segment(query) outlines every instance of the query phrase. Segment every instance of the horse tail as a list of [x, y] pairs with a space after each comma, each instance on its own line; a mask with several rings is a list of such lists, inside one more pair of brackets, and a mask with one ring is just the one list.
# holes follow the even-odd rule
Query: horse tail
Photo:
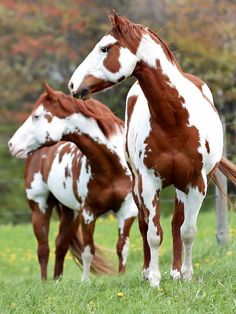
[[236, 165], [232, 162], [226, 158], [224, 157], [222, 157], [218, 165], [218, 169], [227, 177], [230, 182], [236, 186]]
[[[91, 272], [92, 272], [96, 274], [100, 274], [104, 275], [107, 274], [114, 274], [115, 272], [114, 268], [112, 266], [105, 256], [102, 249], [95, 245], [95, 252], [91, 265]], [[70, 243], [69, 248], [74, 260], [78, 266], [82, 268], [82, 243], [83, 239], [82, 234], [81, 227], [79, 224], [79, 226], [76, 233], [73, 237]]]

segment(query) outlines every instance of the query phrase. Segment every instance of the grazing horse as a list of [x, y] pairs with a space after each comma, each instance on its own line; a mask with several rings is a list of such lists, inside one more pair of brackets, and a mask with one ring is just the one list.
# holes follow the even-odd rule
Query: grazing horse
[[[45, 190], [49, 189], [55, 198], [67, 207], [80, 213], [80, 223], [83, 237], [82, 250], [83, 271], [82, 280], [88, 280], [89, 276], [90, 265], [95, 252], [93, 237], [94, 230], [97, 217], [111, 210], [115, 212], [118, 218], [119, 238], [117, 245], [117, 251], [119, 258], [119, 271], [124, 273], [129, 244], [129, 234], [131, 226], [137, 214], [137, 208], [132, 197], [131, 184], [131, 175], [126, 163], [124, 153], [124, 129], [123, 122], [112, 113], [106, 106], [95, 100], [77, 100], [70, 96], [54, 90], [46, 84], [46, 93], [42, 94], [36, 102], [30, 116], [16, 132], [9, 142], [9, 148], [13, 156], [23, 158], [41, 146], [50, 146], [61, 140], [72, 142], [76, 145], [66, 144], [60, 145], [51, 150], [50, 155], [45, 162], [48, 168], [44, 177], [38, 171], [34, 177], [35, 181], [31, 186], [37, 186], [45, 182]], [[42, 211], [46, 210], [47, 206], [39, 193], [37, 203]]]
[[[53, 208], [55, 208], [60, 220], [59, 232], [56, 239], [55, 265], [54, 270], [54, 279], [60, 278], [63, 273], [63, 268], [65, 256], [69, 248], [74, 258], [80, 263], [82, 258], [82, 235], [79, 228], [80, 215], [71, 209], [73, 205], [70, 200], [74, 198], [73, 185], [73, 181], [67, 179], [72, 176], [73, 180], [77, 180], [83, 175], [80, 170], [86, 157], [82, 154], [74, 143], [64, 142], [60, 142], [53, 146], [40, 148], [27, 156], [25, 167], [25, 189], [28, 202], [32, 212], [32, 222], [33, 228], [38, 244], [38, 259], [40, 266], [42, 280], [47, 280], [47, 268], [49, 256], [49, 248], [48, 239], [50, 220]], [[94, 257], [91, 264], [91, 269], [96, 273], [107, 274], [112, 273], [112, 269], [100, 253], [98, 248], [96, 248]], [[62, 203], [57, 200], [54, 195], [56, 186], [52, 183], [62, 179], [66, 191], [61, 199]], [[60, 162], [57, 161], [60, 157]]]
[[[196, 231], [197, 216], [207, 191], [207, 174], [213, 174], [216, 166], [236, 184], [236, 167], [226, 159], [222, 158], [223, 134], [220, 118], [214, 106], [210, 90], [202, 80], [190, 74], [184, 73], [166, 43], [152, 31], [119, 16], [114, 12], [110, 19], [113, 27], [97, 44], [93, 50], [75, 71], [72, 76], [68, 86], [73, 96], [87, 98], [91, 94], [112, 86], [132, 75], [138, 80], [131, 89], [127, 97], [126, 116], [126, 157], [134, 179], [133, 190], [134, 198], [139, 210], [139, 225], [143, 240], [144, 256], [143, 276], [148, 280], [153, 287], [159, 287], [161, 277], [158, 264], [158, 252], [162, 241], [163, 233], [160, 223], [159, 202], [160, 191], [166, 187], [172, 185], [176, 188], [175, 205], [172, 223], [173, 247], [173, 262], [170, 275], [175, 279], [182, 277], [186, 280], [190, 280], [193, 274], [192, 261], [192, 246]], [[184, 259], [181, 267], [182, 251], [182, 239], [184, 246]]]

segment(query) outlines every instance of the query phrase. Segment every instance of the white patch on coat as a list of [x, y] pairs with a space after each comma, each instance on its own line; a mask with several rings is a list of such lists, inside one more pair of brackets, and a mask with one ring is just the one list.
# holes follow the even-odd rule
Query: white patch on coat
[[82, 215], [84, 219], [85, 224], [89, 224], [93, 221], [94, 221], [95, 218], [93, 214], [87, 210], [85, 209], [82, 210]]
[[125, 243], [122, 250], [121, 255], [122, 253], [122, 263], [124, 267], [126, 264], [127, 259], [129, 252], [130, 242], [129, 237], [126, 237]]
[[49, 191], [48, 185], [44, 182], [42, 175], [40, 172], [36, 172], [38, 173], [35, 173], [33, 179], [31, 183], [31, 187], [27, 189], [26, 190], [27, 199], [32, 200], [38, 204], [39, 208], [42, 213], [45, 213], [47, 209], [47, 199], [50, 192]]
[[[60, 162], [59, 159], [60, 153], [63, 148], [69, 144], [65, 143], [60, 146], [57, 151], [52, 164], [48, 177], [48, 187], [52, 193], [61, 203], [74, 210], [79, 211], [82, 205], [76, 197], [75, 193], [74, 195], [73, 185], [77, 183], [79, 196], [84, 199], [87, 194], [87, 186], [89, 179], [84, 164], [86, 164], [86, 157], [83, 155], [81, 162], [82, 165], [81, 170], [76, 179], [75, 183], [73, 182], [74, 178], [71, 176], [65, 177], [65, 169], [67, 168], [71, 174], [73, 171], [73, 160], [76, 156], [75, 157], [74, 153], [72, 157], [71, 152], [73, 146], [78, 150], [77, 145], [70, 143], [70, 151], [64, 154]], [[66, 186], [66, 190], [65, 188], [63, 182]], [[85, 193], [86, 195], [82, 194]]]
[[132, 217], [136, 217], [138, 213], [138, 210], [133, 198], [131, 191], [130, 193], [128, 193], [125, 199], [122, 203], [120, 208], [116, 214], [118, 222], [118, 226], [121, 235], [123, 234], [123, 230], [125, 222], [125, 220], [126, 220]]

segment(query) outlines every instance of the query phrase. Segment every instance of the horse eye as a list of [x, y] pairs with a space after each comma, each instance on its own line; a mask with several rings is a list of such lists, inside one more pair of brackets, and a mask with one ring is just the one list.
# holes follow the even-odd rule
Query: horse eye
[[39, 119], [39, 115], [35, 114], [33, 116], [34, 121], [35, 120]]
[[104, 53], [108, 52], [108, 51], [110, 47], [106, 46], [105, 47], [101, 47], [101, 51]]

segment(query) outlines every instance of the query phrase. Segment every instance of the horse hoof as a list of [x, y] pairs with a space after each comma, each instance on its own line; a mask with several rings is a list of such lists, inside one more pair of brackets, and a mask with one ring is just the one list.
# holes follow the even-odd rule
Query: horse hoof
[[170, 276], [171, 276], [173, 280], [177, 280], [181, 279], [181, 275], [180, 271], [179, 271], [176, 269], [173, 270], [173, 268], [170, 272]]
[[142, 276], [145, 281], [148, 281], [149, 277], [149, 268], [144, 268], [142, 272]]
[[183, 267], [181, 268], [181, 272], [183, 279], [183, 280], [188, 281], [192, 280], [193, 275], [193, 271], [192, 267], [188, 268]]
[[161, 276], [160, 273], [149, 273], [149, 277], [148, 279], [151, 287], [156, 288], [158, 288], [159, 290]]

